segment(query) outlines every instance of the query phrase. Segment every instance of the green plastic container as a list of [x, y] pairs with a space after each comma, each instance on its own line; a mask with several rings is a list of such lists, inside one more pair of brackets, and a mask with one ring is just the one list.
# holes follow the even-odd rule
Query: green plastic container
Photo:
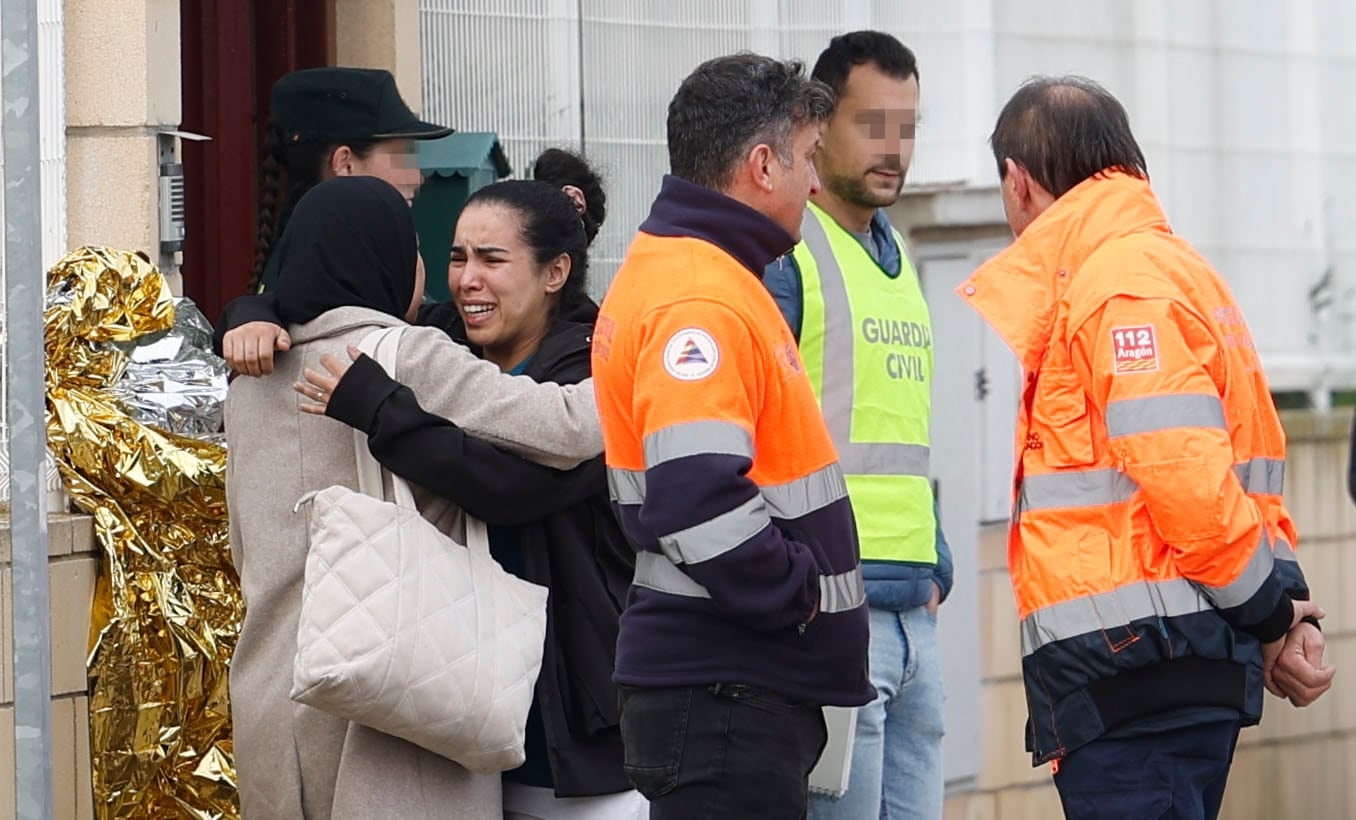
[[418, 160], [425, 179], [414, 200], [413, 214], [427, 276], [425, 292], [427, 298], [434, 301], [450, 301], [446, 275], [455, 223], [467, 199], [476, 191], [509, 175], [512, 171], [495, 132], [459, 132], [437, 140], [418, 141]]

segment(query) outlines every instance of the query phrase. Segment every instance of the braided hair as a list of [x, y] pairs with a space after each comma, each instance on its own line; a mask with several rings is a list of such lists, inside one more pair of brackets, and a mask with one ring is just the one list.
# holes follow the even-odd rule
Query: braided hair
[[274, 244], [285, 228], [295, 207], [305, 193], [328, 177], [330, 159], [339, 147], [346, 146], [362, 160], [370, 156], [377, 143], [371, 140], [352, 140], [339, 144], [299, 142], [285, 143], [281, 132], [274, 124], [267, 127], [262, 147], [257, 214], [258, 218], [250, 293], [258, 290]]

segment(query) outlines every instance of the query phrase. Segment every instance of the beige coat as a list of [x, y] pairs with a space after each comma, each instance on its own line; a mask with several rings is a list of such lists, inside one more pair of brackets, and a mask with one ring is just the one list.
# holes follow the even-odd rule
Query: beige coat
[[[476, 775], [414, 745], [289, 700], [307, 542], [307, 515], [292, 508], [304, 493], [336, 484], [357, 488], [353, 431], [338, 421], [299, 413], [300, 396], [291, 389], [305, 367], [320, 371], [319, 357], [326, 353], [341, 357], [373, 330], [399, 323], [390, 317], [363, 308], [341, 308], [291, 330], [293, 349], [279, 356], [272, 376], [235, 379], [224, 408], [229, 452], [227, 492], [231, 513], [231, 548], [240, 575], [247, 611], [230, 673], [234, 742], [243, 814], [246, 820], [358, 820], [418, 818], [496, 819], [502, 817], [499, 777]], [[506, 376], [433, 328], [413, 328], [402, 334], [396, 377], [414, 391], [426, 409], [457, 421], [467, 431], [553, 466], [567, 467], [601, 453], [602, 445], [591, 382], [564, 388]]]

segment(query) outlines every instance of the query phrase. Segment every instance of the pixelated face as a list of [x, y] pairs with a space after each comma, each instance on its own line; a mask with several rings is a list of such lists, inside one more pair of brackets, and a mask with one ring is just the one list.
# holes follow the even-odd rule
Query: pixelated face
[[350, 162], [352, 174], [379, 177], [398, 189], [407, 202], [411, 203], [422, 182], [422, 174], [418, 164], [416, 151], [412, 141], [405, 139], [391, 139], [378, 142], [367, 157], [353, 156]]
[[887, 75], [870, 63], [852, 68], [833, 116], [824, 129], [822, 144], [816, 162], [824, 187], [845, 201], [868, 208], [888, 207], [898, 199], [914, 153], [919, 93], [917, 76], [901, 79]]

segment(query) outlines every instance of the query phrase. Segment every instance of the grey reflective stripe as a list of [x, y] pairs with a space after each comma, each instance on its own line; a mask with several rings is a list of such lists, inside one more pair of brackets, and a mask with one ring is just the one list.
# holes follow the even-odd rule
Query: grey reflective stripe
[[1223, 407], [1218, 396], [1199, 394], [1172, 394], [1114, 401], [1107, 405], [1105, 418], [1108, 437], [1114, 438], [1181, 427], [1189, 427], [1226, 429]]
[[694, 580], [662, 555], [656, 553], [643, 551], [637, 553], [633, 585], [670, 594], [695, 598], [711, 598], [710, 594], [701, 584]]
[[1253, 494], [1283, 495], [1286, 461], [1259, 457], [1235, 466], [1235, 471], [1246, 492]]
[[645, 473], [641, 471], [626, 470], [617, 468], [610, 468], [607, 470], [609, 493], [612, 501], [624, 505], [637, 505], [643, 503], [645, 495]]
[[1216, 587], [1202, 584], [1201, 587], [1218, 608], [1226, 609], [1242, 605], [1251, 599], [1262, 587], [1271, 575], [1275, 560], [1271, 542], [1265, 531], [1263, 531], [1248, 563], [1238, 577], [1233, 581], [1221, 587]]
[[855, 388], [854, 379], [855, 367], [853, 317], [845, 279], [824, 227], [807, 205], [802, 222], [802, 236], [818, 267], [824, 308], [824, 335], [821, 397], [822, 413], [836, 449], [842, 470], [846, 475], [891, 475], [928, 476], [930, 453], [927, 445], [890, 443], [854, 443], [851, 437]]
[[1112, 468], [1031, 475], [1024, 476], [1018, 499], [1019, 512], [1035, 510], [1097, 506], [1122, 502], [1130, 499], [1139, 487], [1130, 477]]
[[1055, 642], [1125, 626], [1136, 620], [1154, 617], [1175, 617], [1213, 609], [1210, 600], [1192, 583], [1182, 578], [1165, 581], [1132, 583], [1111, 591], [1058, 603], [1033, 612], [1022, 620], [1020, 631], [1023, 657], [1030, 655], [1044, 646]]
[[849, 611], [861, 606], [866, 602], [866, 595], [863, 576], [860, 565], [853, 570], [835, 575], [820, 575], [820, 592], [819, 613], [824, 614], [831, 614]]
[[676, 424], [656, 431], [645, 437], [644, 444], [645, 464], [647, 468], [672, 460], [694, 455], [715, 454], [725, 454], [742, 456], [752, 459], [754, 454], [753, 441], [748, 431], [734, 423], [714, 421], [699, 421]]
[[[1101, 468], [1092, 470], [1030, 475], [1025, 476], [1018, 496], [1018, 512], [1033, 510], [1082, 507], [1117, 503], [1129, 500], [1139, 487], [1133, 479], [1113, 468]], [[1257, 458], [1233, 467], [1246, 493], [1281, 495], [1284, 489], [1285, 462], [1280, 460]]]
[[847, 487], [841, 470], [837, 463], [819, 470], [805, 477], [785, 484], [762, 487], [761, 492], [767, 506], [768, 515], [779, 519], [790, 520], [799, 518], [831, 504], [847, 496]]
[[[834, 463], [803, 478], [784, 484], [760, 488], [770, 515], [787, 520], [798, 518], [827, 506], [847, 495], [846, 484], [839, 466]], [[612, 468], [607, 471], [610, 498], [616, 503], [626, 505], [638, 505], [644, 502], [646, 487], [646, 472]]]
[[843, 472], [850, 475], [875, 475], [928, 477], [930, 468], [930, 448], [924, 445], [877, 443], [840, 443], [832, 422], [826, 412], [825, 417], [834, 440]]
[[666, 555], [675, 563], [696, 564], [716, 558], [736, 548], [766, 528], [770, 523], [764, 498], [758, 495], [729, 511], [694, 526], [659, 538], [660, 545]]
[[1273, 553], [1275, 560], [1297, 562], [1297, 557], [1293, 548], [1288, 542], [1283, 539], [1277, 539], [1273, 545]]
[[[692, 598], [711, 599], [710, 592], [662, 555], [651, 552], [637, 553], [633, 585], [669, 594]], [[850, 611], [865, 604], [866, 594], [861, 568], [859, 566], [850, 571], [834, 575], [822, 575], [819, 580], [820, 590], [819, 614], [834, 614]]]

